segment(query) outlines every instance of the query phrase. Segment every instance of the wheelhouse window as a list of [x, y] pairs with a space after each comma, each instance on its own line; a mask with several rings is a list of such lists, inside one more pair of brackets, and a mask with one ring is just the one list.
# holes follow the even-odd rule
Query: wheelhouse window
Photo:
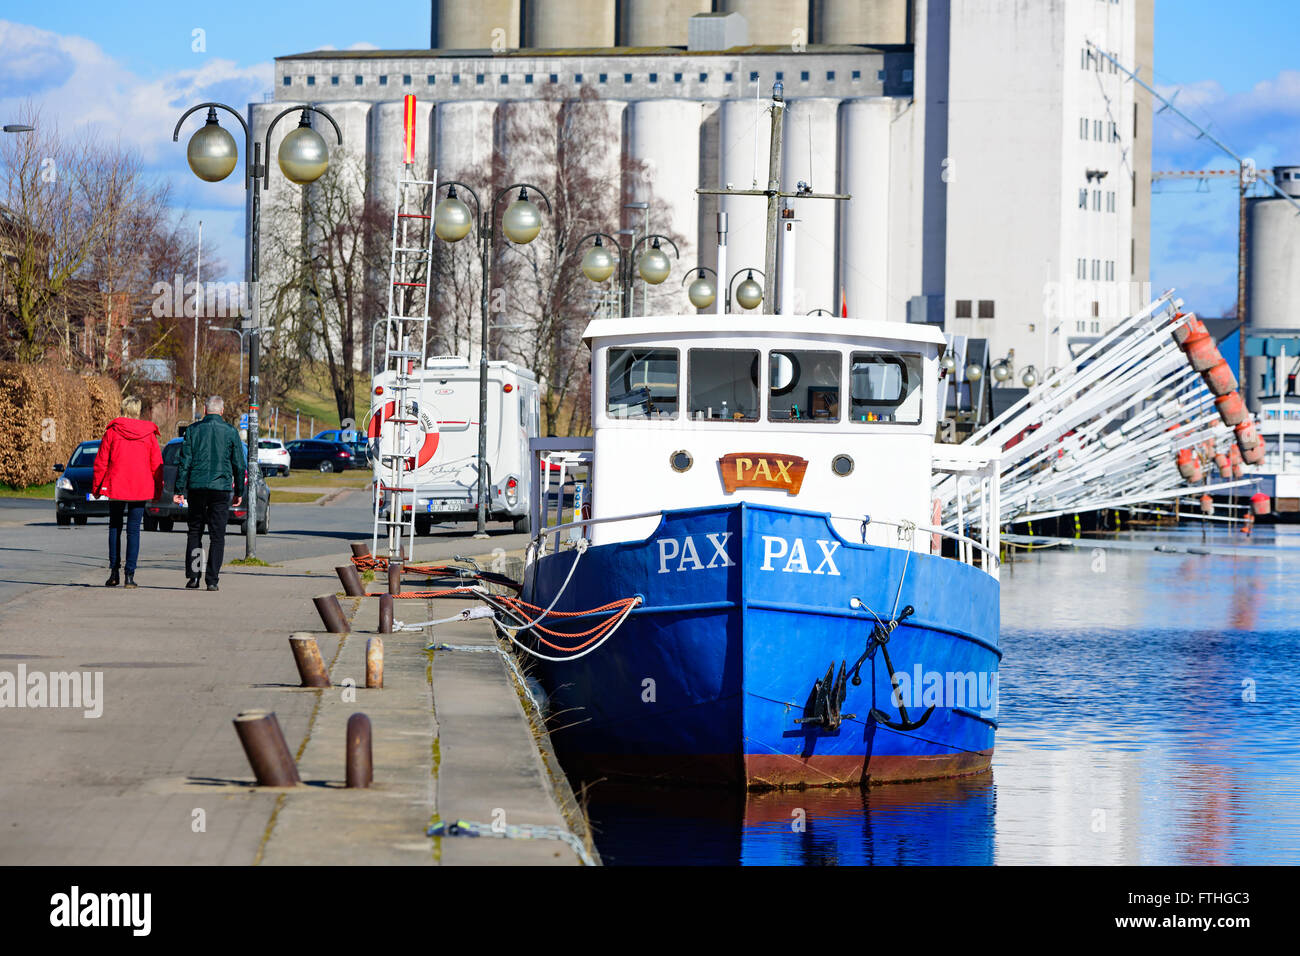
[[760, 353], [756, 350], [726, 349], [690, 349], [690, 356], [688, 397], [690, 418], [698, 420], [725, 421], [757, 421], [759, 414], [759, 398], [758, 377]]
[[912, 354], [853, 352], [850, 358], [850, 379], [851, 399], [849, 418], [856, 422], [879, 422], [903, 424], [919, 424], [921, 420], [921, 389], [923, 378], [923, 361], [921, 356]]
[[679, 352], [675, 349], [649, 348], [610, 348], [607, 353], [606, 408], [609, 417], [619, 419], [676, 419], [679, 411]]
[[840, 418], [840, 388], [842, 353], [834, 351], [790, 350], [774, 350], [769, 353], [769, 383], [768, 419], [775, 422], [837, 422]]

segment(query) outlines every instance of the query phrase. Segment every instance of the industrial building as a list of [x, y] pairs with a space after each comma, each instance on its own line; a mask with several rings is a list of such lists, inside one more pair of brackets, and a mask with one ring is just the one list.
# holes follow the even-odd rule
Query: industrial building
[[1294, 265], [1300, 261], [1300, 214], [1294, 202], [1300, 200], [1300, 166], [1280, 166], [1273, 169], [1272, 181], [1291, 201], [1271, 192], [1246, 199], [1246, 336], [1242, 390], [1251, 411], [1259, 412], [1261, 397], [1296, 396], [1295, 373], [1300, 356], [1300, 271]]
[[[400, 155], [403, 94], [419, 97], [419, 170], [455, 176], [510, 151], [509, 130], [527, 116], [555, 118], [553, 99], [595, 90], [614, 135], [612, 149], [647, 164], [654, 173], [623, 184], [623, 195], [662, 202], [668, 221], [649, 225], [687, 238], [674, 271], [716, 264], [715, 211], [730, 215], [729, 270], [763, 264], [763, 200], [745, 197], [700, 197], [697, 186], [765, 184], [769, 130], [763, 105], [778, 80], [787, 98], [783, 184], [851, 194], [851, 201], [794, 200], [799, 225], [795, 312], [847, 309], [850, 316], [942, 324], [947, 332], [986, 340], [991, 361], [1014, 351], [1013, 368], [1058, 366], [1068, 351], [1093, 340], [1148, 297], [1151, 110], [1143, 92], [1095, 51], [1104, 50], [1143, 76], [1150, 76], [1154, 0], [618, 0], [433, 0], [429, 49], [301, 52], [276, 58], [273, 100], [249, 107], [255, 131], [289, 103], [306, 102], [328, 109], [342, 126], [346, 150], [364, 156], [370, 190], [388, 202]], [[690, 308], [675, 277], [662, 288], [675, 290], [677, 309]]]

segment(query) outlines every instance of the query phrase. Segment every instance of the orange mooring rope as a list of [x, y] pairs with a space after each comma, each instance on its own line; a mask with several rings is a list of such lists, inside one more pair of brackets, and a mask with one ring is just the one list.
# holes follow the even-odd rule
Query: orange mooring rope
[[[548, 616], [542, 607], [507, 596], [498, 596], [494, 599], [518, 613], [525, 609], [540, 613], [522, 626], [557, 638], [568, 639], [588, 639], [576, 646], [564, 646], [555, 644], [538, 635], [536, 640], [555, 650], [567, 652], [579, 651], [598, 641], [628, 613], [638, 602], [637, 597], [620, 599], [590, 610], [569, 612], [551, 611]], [[569, 618], [598, 614], [607, 611], [615, 612], [603, 622], [585, 631], [575, 633], [555, 631], [536, 623], [547, 616]]]

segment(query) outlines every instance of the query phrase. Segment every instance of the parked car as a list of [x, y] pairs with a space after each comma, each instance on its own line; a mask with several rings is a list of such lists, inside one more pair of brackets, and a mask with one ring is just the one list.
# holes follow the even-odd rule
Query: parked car
[[[183, 439], [177, 438], [168, 442], [162, 449], [164, 477], [162, 495], [147, 505], [144, 520], [144, 530], [170, 532], [178, 521], [184, 524], [188, 518], [188, 506], [176, 504], [173, 499], [177, 467]], [[249, 480], [255, 484], [258, 503], [258, 518], [256, 529], [258, 534], [266, 534], [269, 530], [269, 511], [270, 491], [258, 468], [250, 472], [244, 488], [242, 497], [244, 501], [239, 508], [230, 508], [227, 524], [238, 524], [242, 534], [246, 529], [248, 488]], [[241, 448], [245, 461], [247, 457], [247, 447], [241, 441]]]
[[364, 435], [354, 428], [347, 429], [334, 429], [319, 431], [312, 440], [335, 442], [350, 444], [364, 439]]
[[74, 522], [79, 525], [85, 525], [89, 517], [107, 517], [109, 513], [109, 502], [106, 497], [96, 498], [92, 495], [93, 468], [100, 444], [99, 440], [81, 442], [74, 451], [67, 464], [55, 464], [52, 469], [61, 476], [56, 480], [56, 523], [61, 526], [67, 526]]
[[275, 439], [259, 439], [258, 444], [258, 463], [264, 474], [278, 474], [284, 476], [289, 476], [291, 468], [291, 458], [282, 441]]
[[351, 448], [341, 442], [306, 439], [289, 442], [287, 446], [292, 468], [318, 470], [325, 473], [359, 467], [365, 467], [365, 458], [358, 459]]

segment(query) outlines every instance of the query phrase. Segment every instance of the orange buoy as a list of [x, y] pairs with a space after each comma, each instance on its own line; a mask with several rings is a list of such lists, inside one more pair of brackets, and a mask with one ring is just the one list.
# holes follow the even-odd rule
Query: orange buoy
[[1243, 456], [1248, 462], [1249, 460], [1245, 453], [1260, 445], [1258, 433], [1254, 421], [1249, 419], [1236, 425], [1234, 429], [1237, 443], [1241, 450]]
[[1216, 453], [1213, 458], [1214, 464], [1217, 467], [1222, 478], [1229, 478], [1231, 471], [1231, 465], [1227, 455], [1223, 453]]
[[1238, 384], [1235, 375], [1225, 359], [1220, 358], [1210, 369], [1202, 372], [1202, 376], [1209, 391], [1216, 396], [1226, 396], [1234, 391]]
[[1230, 463], [1235, 464], [1239, 464], [1242, 460], [1240, 450], [1235, 442], [1229, 445], [1227, 454]]
[[1232, 464], [1231, 473], [1232, 480], [1240, 480], [1244, 474], [1243, 466], [1241, 462], [1236, 462]]
[[1213, 498], [1208, 494], [1204, 494], [1199, 498], [1201, 512], [1205, 515], [1212, 515], [1214, 512], [1214, 507]]
[[1254, 447], [1245, 451], [1243, 455], [1245, 463], [1256, 465], [1260, 464], [1264, 461], [1266, 450], [1264, 444], [1261, 442]]
[[1204, 372], [1218, 364], [1223, 359], [1212, 336], [1206, 331], [1191, 333], [1182, 345], [1192, 368], [1199, 372]]
[[1229, 426], [1234, 426], [1244, 421], [1247, 416], [1247, 410], [1239, 391], [1234, 389], [1218, 396], [1215, 400], [1216, 408], [1223, 422]]
[[1263, 516], [1268, 514], [1271, 509], [1271, 504], [1269, 496], [1258, 492], [1251, 496], [1250, 501], [1252, 509], [1255, 515]]
[[1251, 512], [1247, 512], [1244, 519], [1243, 524], [1240, 530], [1243, 534], [1250, 535], [1254, 525], [1255, 519], [1255, 515]]
[[1201, 462], [1198, 458], [1193, 460], [1193, 465], [1192, 474], [1189, 480], [1191, 484], [1198, 484], [1202, 481], [1204, 476]]
[[1204, 325], [1197, 318], [1194, 313], [1177, 313], [1175, 317], [1185, 319], [1171, 330], [1172, 337], [1181, 348], [1185, 347], [1185, 342], [1191, 335], [1206, 332]]
[[1176, 466], [1181, 477], [1188, 481], [1192, 481], [1194, 472], [1199, 466], [1199, 462], [1195, 457], [1191, 449], [1185, 448], [1178, 451], [1176, 461]]

